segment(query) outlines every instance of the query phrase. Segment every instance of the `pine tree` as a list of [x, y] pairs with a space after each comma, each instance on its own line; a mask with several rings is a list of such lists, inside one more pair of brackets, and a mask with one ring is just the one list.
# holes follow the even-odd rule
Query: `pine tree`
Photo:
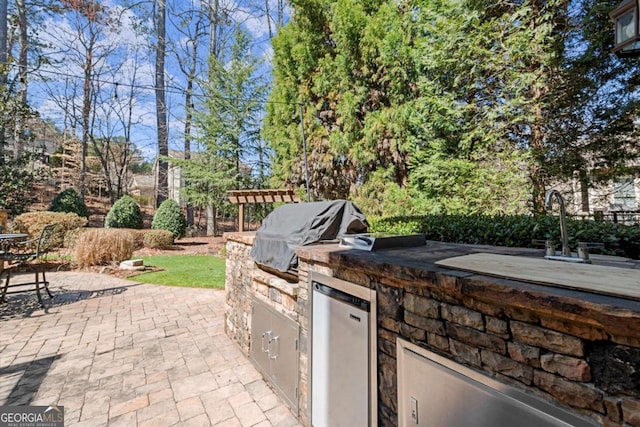
[[[171, 160], [183, 169], [185, 178], [189, 183], [182, 193], [188, 201], [199, 207], [214, 207], [213, 218], [217, 216], [216, 212], [224, 209], [226, 201], [226, 190], [243, 188], [250, 183], [250, 178], [247, 174], [248, 159], [254, 156], [253, 148], [260, 146], [255, 142], [259, 135], [257, 122], [267, 87], [257, 74], [258, 62], [249, 50], [249, 39], [246, 33], [237, 27], [235, 42], [230, 51], [229, 58], [210, 57], [211, 79], [206, 86], [204, 113], [196, 114], [194, 118], [200, 134], [198, 141], [202, 149], [189, 160]], [[217, 234], [217, 224], [214, 222], [212, 233]]]
[[588, 165], [596, 165], [598, 174], [608, 178], [617, 173], [638, 173], [627, 166], [639, 152], [633, 121], [637, 111], [637, 95], [633, 89], [640, 66], [621, 63], [607, 52], [611, 44], [611, 30], [607, 14], [616, 3], [604, 4], [593, 1], [535, 0], [514, 3], [479, 0], [400, 1], [315, 0], [293, 3], [294, 17], [274, 39], [274, 84], [264, 134], [274, 149], [273, 172], [279, 182], [296, 187], [304, 182], [299, 107], [303, 105], [313, 196], [322, 198], [357, 197], [376, 214], [423, 212], [490, 213], [542, 212], [544, 192], [553, 180], [579, 173], [588, 181], [598, 177], [585, 171]]

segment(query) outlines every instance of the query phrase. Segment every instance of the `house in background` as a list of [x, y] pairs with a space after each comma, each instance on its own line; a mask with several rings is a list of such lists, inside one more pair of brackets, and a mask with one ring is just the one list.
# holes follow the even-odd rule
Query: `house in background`
[[568, 182], [560, 184], [556, 187], [565, 197], [568, 212], [574, 215], [607, 219], [622, 223], [640, 223], [640, 178], [630, 176], [615, 179], [605, 184], [597, 186], [591, 186], [577, 177]]
[[156, 183], [154, 174], [134, 174], [131, 178], [128, 189], [129, 194], [137, 198], [139, 202], [147, 205], [148, 206], [152, 206], [155, 201], [155, 187]]
[[[184, 179], [181, 167], [168, 161], [168, 191], [167, 198], [172, 199], [177, 202], [179, 206], [184, 207], [186, 203], [180, 194], [180, 190], [184, 185]], [[151, 199], [151, 204], [155, 203], [155, 198], [157, 186], [158, 162], [157, 158], [153, 165], [151, 174], [147, 175], [137, 175], [139, 183], [142, 184], [145, 191], [151, 191], [150, 195]], [[184, 152], [177, 150], [169, 150], [168, 157], [176, 159], [184, 159]], [[140, 191], [132, 186], [130, 189], [131, 194], [134, 195], [134, 191]], [[149, 186], [149, 179], [151, 184]]]
[[[184, 207], [185, 203], [184, 198], [180, 194], [180, 190], [184, 185], [184, 179], [181, 167], [169, 162], [168, 169], [168, 198], [172, 199], [177, 202], [179, 206]], [[169, 157], [176, 159], [184, 159], [184, 151], [173, 150], [169, 150]]]

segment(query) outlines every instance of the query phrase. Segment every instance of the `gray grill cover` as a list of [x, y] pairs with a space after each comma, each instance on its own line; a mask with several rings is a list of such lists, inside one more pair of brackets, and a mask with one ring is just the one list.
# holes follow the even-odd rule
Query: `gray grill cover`
[[368, 224], [365, 217], [358, 207], [350, 201], [342, 200], [331, 201], [290, 204], [284, 205], [275, 209], [265, 218], [257, 232], [251, 252], [251, 257], [258, 263], [285, 272], [297, 266], [298, 261], [295, 251], [295, 247], [313, 243], [323, 240], [332, 240], [343, 234], [367, 232]]

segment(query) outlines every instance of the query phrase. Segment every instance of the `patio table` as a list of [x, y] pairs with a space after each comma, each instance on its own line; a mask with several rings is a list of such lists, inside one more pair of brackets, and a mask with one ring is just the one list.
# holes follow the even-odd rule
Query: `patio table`
[[13, 240], [20, 240], [29, 237], [29, 234], [23, 233], [2, 233], [0, 236], [0, 278], [4, 269], [4, 265], [5, 261], [4, 255], [7, 250], [10, 246]]

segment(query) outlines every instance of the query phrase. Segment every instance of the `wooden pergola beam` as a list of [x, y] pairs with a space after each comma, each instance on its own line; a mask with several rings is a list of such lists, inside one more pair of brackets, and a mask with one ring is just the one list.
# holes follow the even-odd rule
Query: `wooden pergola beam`
[[253, 189], [251, 190], [233, 190], [227, 191], [227, 197], [230, 203], [239, 204], [238, 215], [239, 232], [244, 231], [244, 204], [269, 203], [283, 202], [286, 203], [297, 203], [301, 201], [292, 190], [284, 189]]

